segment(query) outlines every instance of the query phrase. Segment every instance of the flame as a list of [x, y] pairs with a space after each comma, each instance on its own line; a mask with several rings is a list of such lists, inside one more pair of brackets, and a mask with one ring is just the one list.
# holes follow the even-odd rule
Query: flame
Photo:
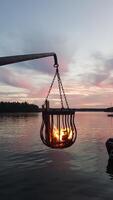
[[57, 128], [57, 127], [54, 126], [52, 136], [53, 140], [61, 142], [65, 142], [65, 141], [73, 139], [72, 138], [72, 129], [68, 128], [67, 129], [65, 128], [66, 129], [62, 128], [61, 127], [60, 132]]

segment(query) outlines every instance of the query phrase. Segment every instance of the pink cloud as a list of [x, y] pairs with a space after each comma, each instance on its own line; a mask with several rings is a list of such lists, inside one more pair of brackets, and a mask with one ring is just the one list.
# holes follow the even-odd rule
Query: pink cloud
[[1, 82], [8, 85], [16, 87], [23, 88], [31, 90], [33, 87], [32, 83], [31, 82], [30, 77], [27, 81], [27, 77], [25, 75], [25, 77], [20, 74], [18, 74], [12, 70], [5, 67], [3, 68], [1, 68], [0, 71], [0, 82]]

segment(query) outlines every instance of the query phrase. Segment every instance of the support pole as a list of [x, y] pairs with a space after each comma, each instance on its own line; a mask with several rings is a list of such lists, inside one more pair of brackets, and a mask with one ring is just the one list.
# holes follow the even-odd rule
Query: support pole
[[53, 52], [49, 52], [51, 53], [46, 53], [32, 54], [20, 55], [10, 56], [4, 57], [0, 57], [0, 66], [3, 66], [4, 65], [16, 63], [30, 60], [38, 59], [46, 57], [50, 57], [53, 56], [54, 58], [54, 66], [58, 66], [58, 62], [57, 55]]

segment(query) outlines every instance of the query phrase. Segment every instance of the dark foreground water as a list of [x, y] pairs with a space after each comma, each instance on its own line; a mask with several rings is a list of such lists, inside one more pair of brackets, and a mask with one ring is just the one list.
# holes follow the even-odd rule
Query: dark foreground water
[[21, 114], [13, 116], [4, 115], [0, 117], [0, 200], [49, 200], [101, 200], [99, 199], [113, 200], [113, 168], [109, 165], [107, 152], [105, 147], [105, 143], [108, 138], [113, 136], [113, 126], [112, 119], [107, 117], [106, 114], [96, 113], [81, 113], [76, 115], [76, 124], [78, 132], [77, 142], [71, 147], [64, 150], [52, 150], [43, 145], [40, 139], [39, 132], [41, 120], [41, 116], [29, 114], [23, 115]]

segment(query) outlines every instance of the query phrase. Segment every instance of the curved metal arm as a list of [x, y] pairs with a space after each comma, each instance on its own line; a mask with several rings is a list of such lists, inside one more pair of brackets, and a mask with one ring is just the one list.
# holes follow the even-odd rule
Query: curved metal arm
[[0, 66], [10, 64], [21, 62], [29, 60], [39, 59], [41, 58], [53, 56], [54, 58], [54, 66], [58, 66], [58, 64], [57, 55], [53, 52], [49, 52], [51, 53], [46, 53], [32, 54], [20, 55], [10, 56], [4, 57], [0, 57]]

